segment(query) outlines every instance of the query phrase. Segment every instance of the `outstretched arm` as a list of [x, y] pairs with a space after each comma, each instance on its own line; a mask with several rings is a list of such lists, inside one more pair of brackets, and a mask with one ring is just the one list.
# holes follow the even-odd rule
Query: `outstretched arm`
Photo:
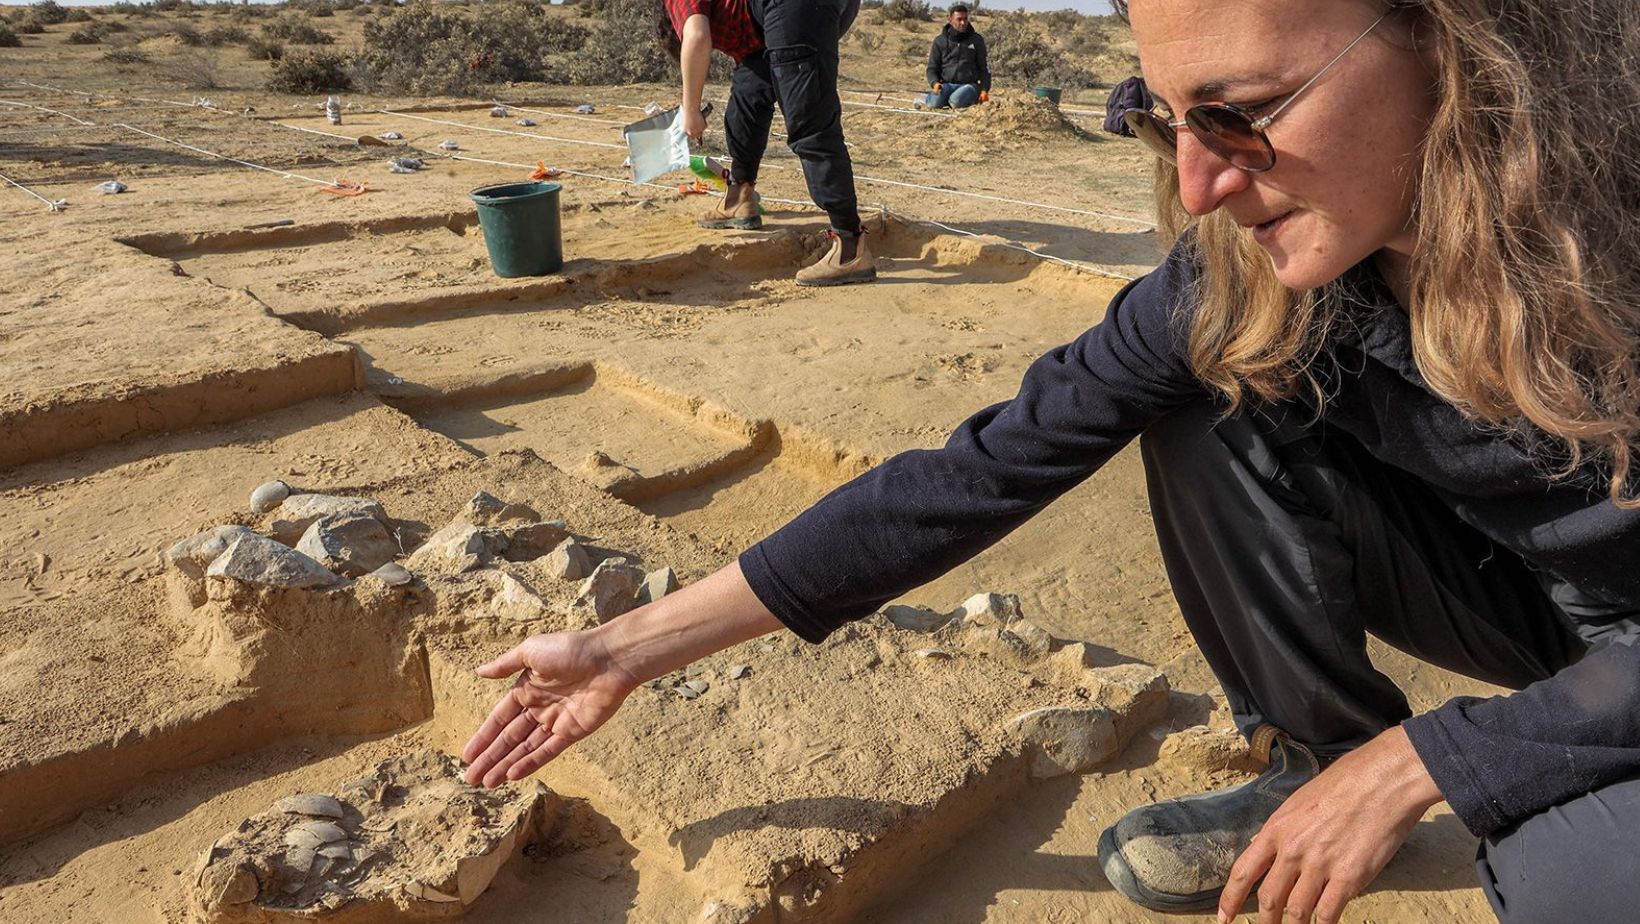
[[720, 650], [783, 627], [752, 591], [734, 563], [698, 582], [591, 630], [533, 636], [478, 670], [480, 676], [496, 680], [516, 675], [514, 682], [464, 748], [462, 758], [469, 766], [464, 777], [469, 784], [493, 786], [529, 775], [605, 723], [638, 685]]
[[693, 141], [699, 141], [704, 133], [705, 119], [700, 110], [712, 51], [712, 38], [708, 16], [697, 13], [688, 17], [684, 24], [681, 36], [680, 66], [682, 73], [682, 92], [681, 103], [684, 132]]

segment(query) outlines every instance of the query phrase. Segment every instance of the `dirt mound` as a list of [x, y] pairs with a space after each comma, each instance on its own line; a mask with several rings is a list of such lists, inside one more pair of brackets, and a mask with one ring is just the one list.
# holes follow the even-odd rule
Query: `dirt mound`
[[338, 922], [381, 919], [448, 918], [453, 907], [466, 907], [486, 889], [500, 866], [523, 846], [549, 794], [540, 783], [487, 791], [461, 783], [461, 766], [454, 758], [429, 749], [380, 763], [371, 772], [344, 785], [336, 796], [298, 793], [246, 821], [206, 851], [198, 873], [196, 899], [205, 920], [216, 923], [320, 919]]
[[906, 114], [883, 110], [849, 114], [844, 132], [871, 136], [893, 134], [906, 139], [906, 146], [934, 159], [974, 163], [995, 161], [997, 153], [1040, 149], [1044, 146], [1097, 140], [1072, 122], [1052, 102], [1018, 91], [998, 91], [985, 103], [939, 116], [931, 115], [917, 120], [908, 130]]

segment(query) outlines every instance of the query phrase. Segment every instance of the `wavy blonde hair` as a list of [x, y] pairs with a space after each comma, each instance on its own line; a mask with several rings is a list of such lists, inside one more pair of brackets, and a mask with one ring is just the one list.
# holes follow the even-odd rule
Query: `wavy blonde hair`
[[[1438, 101], [1424, 141], [1415, 215], [1417, 230], [1408, 308], [1415, 364], [1434, 391], [1478, 423], [1549, 445], [1557, 478], [1593, 463], [1619, 507], [1640, 508], [1640, 494], [1627, 484], [1640, 448], [1640, 23], [1631, 0], [1393, 0], [1391, 7], [1409, 26], [1434, 73]], [[1249, 392], [1270, 401], [1319, 388], [1310, 368], [1337, 319], [1339, 301], [1331, 285], [1308, 291], [1291, 291], [1277, 281], [1267, 255], [1221, 211], [1193, 220], [1180, 205], [1177, 171], [1159, 160], [1155, 188], [1162, 235], [1170, 243], [1191, 227], [1200, 264], [1199, 303], [1190, 337], [1190, 358], [1196, 374], [1239, 406]]]

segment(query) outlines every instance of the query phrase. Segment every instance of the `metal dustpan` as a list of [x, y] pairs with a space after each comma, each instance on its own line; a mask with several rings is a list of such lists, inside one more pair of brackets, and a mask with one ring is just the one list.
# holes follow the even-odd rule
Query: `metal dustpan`
[[623, 130], [628, 146], [634, 182], [643, 183], [673, 171], [688, 168], [690, 155], [687, 139], [683, 132], [680, 108], [675, 107], [625, 126]]

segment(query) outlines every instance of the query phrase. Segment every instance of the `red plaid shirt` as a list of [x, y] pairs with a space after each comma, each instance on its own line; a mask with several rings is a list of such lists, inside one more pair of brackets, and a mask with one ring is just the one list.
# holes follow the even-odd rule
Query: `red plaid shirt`
[[765, 48], [764, 40], [752, 17], [748, 0], [664, 0], [664, 5], [676, 33], [681, 38], [686, 20], [692, 15], [703, 14], [708, 17], [713, 48], [724, 53], [737, 62]]

